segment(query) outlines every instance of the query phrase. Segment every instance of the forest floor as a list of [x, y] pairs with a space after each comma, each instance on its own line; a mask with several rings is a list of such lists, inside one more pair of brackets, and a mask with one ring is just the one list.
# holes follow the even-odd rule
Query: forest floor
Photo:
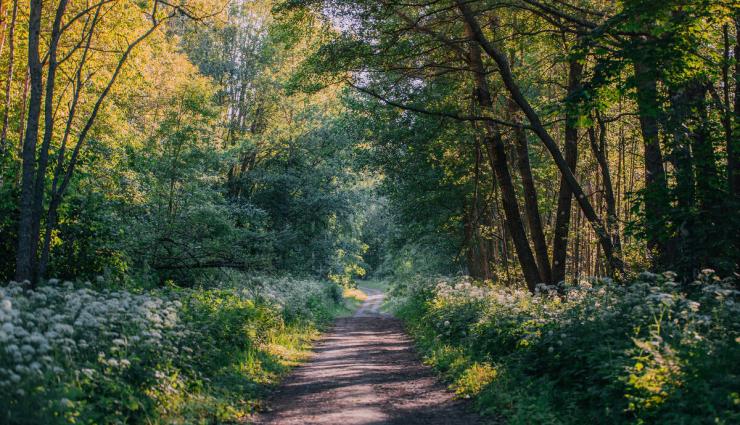
[[384, 298], [382, 290], [371, 288], [362, 288], [369, 296], [353, 316], [338, 319], [334, 327], [314, 348], [314, 355], [308, 363], [297, 368], [267, 403], [269, 411], [254, 419], [257, 424], [271, 425], [330, 424], [352, 425], [409, 424], [443, 424], [456, 425], [485, 423], [477, 416], [467, 410], [465, 401], [456, 399], [435, 377], [432, 370], [421, 363], [399, 320], [380, 311]]

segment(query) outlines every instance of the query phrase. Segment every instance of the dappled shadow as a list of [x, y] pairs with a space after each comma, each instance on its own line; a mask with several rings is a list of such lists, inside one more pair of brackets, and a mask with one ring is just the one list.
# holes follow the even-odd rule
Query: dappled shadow
[[310, 362], [297, 368], [292, 375], [275, 393], [268, 403], [272, 410], [254, 419], [261, 424], [283, 425], [302, 424], [452, 424], [475, 424], [482, 423], [478, 416], [468, 412], [463, 401], [457, 400], [435, 378], [431, 370], [421, 364], [408, 337], [404, 333], [400, 321], [375, 312], [375, 306], [359, 310], [361, 314], [351, 318], [340, 319], [331, 331], [316, 348]]

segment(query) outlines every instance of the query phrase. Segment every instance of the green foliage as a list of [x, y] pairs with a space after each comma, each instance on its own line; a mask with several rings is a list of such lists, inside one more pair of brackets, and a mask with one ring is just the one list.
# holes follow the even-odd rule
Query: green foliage
[[[3, 184], [6, 176], [0, 175], [0, 278], [4, 281], [10, 279], [15, 265], [15, 253], [17, 233], [17, 212], [15, 199], [16, 197], [16, 189], [9, 185]], [[14, 176], [7, 176], [12, 179]]]
[[657, 149], [662, 152], [666, 175], [640, 189], [633, 205], [636, 219], [631, 224], [631, 233], [660, 246], [653, 265], [658, 268], [675, 270], [687, 281], [703, 267], [711, 267], [724, 276], [735, 272], [739, 252], [736, 216], [728, 217], [722, 211], [737, 209], [737, 197], [728, 192], [727, 182], [722, 172], [722, 152], [734, 136], [724, 134], [720, 126], [727, 111], [710, 112], [718, 98], [710, 93], [716, 85], [725, 86], [730, 81], [720, 81], [721, 67], [716, 64], [723, 61], [721, 44], [730, 40], [722, 41], [717, 36], [722, 25], [732, 25], [733, 9], [730, 1], [663, 1], [657, 4], [641, 1], [624, 1], [621, 9], [598, 30], [581, 40], [583, 52], [603, 44], [617, 32], [632, 33], [630, 37], [619, 39], [614, 50], [605, 51], [595, 50], [598, 54], [593, 74], [585, 85], [581, 103], [602, 103], [594, 106], [605, 111], [613, 102], [608, 93], [614, 90], [631, 95], [637, 103], [641, 120], [654, 119], [661, 134]]
[[740, 353], [740, 330], [736, 319], [738, 294], [731, 281], [721, 281], [708, 269], [700, 275], [687, 292], [682, 292], [673, 272], [657, 275], [646, 273], [627, 285], [618, 285], [608, 281], [598, 281], [567, 287], [562, 298], [546, 291], [533, 296], [523, 291], [483, 285], [465, 280], [419, 279], [397, 287], [395, 304], [400, 316], [406, 320], [428, 362], [438, 369], [460, 395], [475, 397], [481, 412], [505, 416], [509, 423], [659, 423], [663, 424], [712, 423], [731, 424], [740, 418], [737, 402], [739, 370], [735, 360]]
[[[21, 285], [14, 283], [0, 290], [0, 339], [4, 348], [0, 353], [0, 383], [4, 396], [0, 401], [0, 419], [7, 424], [93, 423], [98, 424], [143, 423], [203, 423], [241, 420], [255, 409], [268, 388], [287, 372], [290, 366], [303, 357], [310, 340], [342, 309], [341, 289], [331, 283], [290, 279], [251, 278], [221, 289], [168, 290], [139, 294], [125, 291], [93, 290], [89, 283], [78, 285], [53, 281], [35, 291], [24, 291]], [[106, 286], [110, 283], [100, 280], [95, 286]], [[261, 297], [251, 295], [258, 286]]]
[[[464, 125], [449, 121], [440, 121], [437, 117], [410, 114], [391, 107], [379, 105], [374, 100], [354, 96], [345, 98], [355, 117], [353, 124], [362, 130], [358, 132], [357, 149], [357, 162], [378, 175], [377, 196], [372, 202], [371, 219], [365, 226], [364, 240], [383, 239], [374, 243], [376, 271], [380, 275], [410, 276], [416, 274], [452, 273], [460, 269], [459, 253], [464, 222], [465, 205], [473, 196], [475, 182], [471, 176], [474, 153], [472, 135]], [[430, 93], [455, 92], [449, 87], [435, 87]]]
[[[509, 58], [514, 80], [558, 146], [564, 122], [577, 122], [576, 139], [599, 139], [591, 153], [581, 141], [575, 175], [604, 223], [609, 206], [616, 211], [609, 230], [621, 238], [621, 257], [632, 271], [653, 265], [679, 271], [679, 276], [646, 274], [624, 285], [598, 280], [537, 294], [491, 285], [522, 281], [510, 234], [520, 220], [500, 205], [503, 180], [492, 175], [491, 137], [502, 139], [516, 204], [523, 206], [525, 166], [516, 147], [526, 145], [545, 240], [552, 242], [560, 172], [536, 138], [501, 78], [499, 64], [482, 48], [482, 73], [472, 69], [472, 49], [487, 47], [472, 38], [456, 2], [411, 3], [338, 0], [236, 0], [210, 19], [171, 18], [132, 54], [83, 145], [51, 231], [49, 275], [71, 280], [95, 279], [93, 286], [50, 284], [26, 293], [18, 283], [0, 289], [0, 423], [213, 423], [243, 421], [271, 385], [299, 358], [315, 333], [341, 311], [343, 289], [352, 294], [358, 279], [370, 277], [399, 279], [393, 301], [427, 356], [461, 397], [474, 397], [483, 412], [504, 415], [510, 423], [739, 423], [737, 291], [707, 271], [695, 283], [683, 282], [707, 265], [728, 277], [738, 270], [738, 205], [726, 182], [733, 133], [731, 64], [735, 5], [723, 0], [561, 2], [562, 10], [541, 2], [472, 2], [468, 5], [490, 41]], [[84, 5], [71, 5], [65, 16], [56, 94], [49, 168], [40, 178], [42, 234], [55, 171], [70, 163], [73, 142], [114, 64], [123, 28], [149, 26], [144, 2], [104, 2], [70, 20]], [[27, 106], [27, 34], [16, 24], [14, 79], [7, 91], [8, 138], [0, 150], [0, 282], [12, 279], [19, 218], [30, 212], [20, 202], [21, 138]], [[605, 274], [602, 248], [594, 248], [595, 233], [572, 204], [568, 275]], [[652, 186], [643, 170], [645, 121], [654, 120], [654, 142], [662, 153], [657, 169], [666, 171]], [[422, 276], [460, 274], [486, 277], [486, 282], [431, 282]], [[79, 63], [86, 28], [92, 30], [90, 63]], [[570, 81], [566, 65], [575, 58], [583, 65], [582, 81]], [[48, 31], [53, 4], [46, 1], [41, 45], [47, 50]], [[190, 12], [218, 2], [199, 0], [181, 6]], [[3, 46], [0, 68], [6, 80], [11, 64]], [[524, 240], [535, 235], [532, 220], [524, 220]], [[82, 93], [76, 116], [71, 109], [77, 89]], [[481, 105], [484, 85], [495, 101]], [[28, 16], [28, 4], [21, 4], [20, 17]]]

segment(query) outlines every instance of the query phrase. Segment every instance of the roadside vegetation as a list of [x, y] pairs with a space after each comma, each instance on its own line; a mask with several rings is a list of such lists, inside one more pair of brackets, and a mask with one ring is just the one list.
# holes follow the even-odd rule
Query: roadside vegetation
[[481, 413], [504, 419], [509, 424], [621, 424], [644, 423], [669, 424], [733, 424], [740, 420], [740, 326], [740, 294], [732, 281], [719, 279], [712, 270], [705, 270], [692, 282], [682, 285], [675, 280], [675, 273], [643, 273], [627, 284], [599, 278], [559, 288], [542, 286], [536, 294], [520, 289], [495, 286], [466, 278], [421, 278], [398, 284], [392, 302], [398, 315], [405, 320], [427, 363], [434, 367], [460, 397], [472, 398]]
[[312, 342], [336, 315], [347, 312], [340, 287], [333, 283], [307, 280], [265, 278], [245, 279], [216, 287], [193, 289], [169, 288], [146, 292], [112, 288], [103, 280], [93, 283], [51, 282], [32, 291], [15, 282], [0, 289], [0, 342], [4, 348], [0, 353], [0, 422], [7, 424], [52, 424], [149, 423], [175, 424], [244, 422], [259, 407], [264, 395], [295, 365], [307, 355]]

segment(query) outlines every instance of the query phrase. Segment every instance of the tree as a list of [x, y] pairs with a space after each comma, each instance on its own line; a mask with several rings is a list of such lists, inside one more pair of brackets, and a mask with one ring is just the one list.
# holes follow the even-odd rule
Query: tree
[[[50, 238], [56, 224], [57, 212], [75, 170], [80, 152], [85, 143], [103, 104], [134, 49], [153, 34], [162, 23], [180, 14], [195, 17], [195, 13], [186, 6], [172, 5], [155, 0], [150, 4], [142, 4], [139, 12], [148, 15], [149, 22], [139, 33], [119, 47], [119, 56], [110, 63], [112, 67], [107, 80], [97, 94], [71, 147], [69, 159], [65, 162], [67, 143], [76, 116], [83, 84], [88, 82], [89, 75], [91, 45], [95, 37], [100, 35], [99, 28], [103, 16], [117, 13], [126, 13], [117, 2], [103, 2], [68, 12], [68, 1], [62, 0], [52, 10], [54, 16], [48, 50], [42, 59], [40, 50], [43, 4], [40, 0], [33, 0], [30, 7], [28, 57], [31, 86], [22, 152], [22, 169], [17, 253], [16, 258], [16, 279], [35, 282], [44, 275], [47, 263]], [[44, 210], [45, 187], [51, 144], [54, 133], [55, 90], [59, 82], [56, 75], [61, 63], [74, 60], [75, 87], [67, 118], [67, 123], [61, 143], [48, 202], [48, 209]], [[59, 52], [60, 42], [65, 35], [71, 37], [80, 24], [82, 35], [67, 51]], [[43, 247], [39, 258], [38, 252], [41, 241], [40, 230], [43, 215], [46, 215]], [[44, 110], [43, 136], [41, 146], [37, 151], [37, 143], [41, 127], [42, 105]], [[46, 65], [46, 89], [42, 89]]]

